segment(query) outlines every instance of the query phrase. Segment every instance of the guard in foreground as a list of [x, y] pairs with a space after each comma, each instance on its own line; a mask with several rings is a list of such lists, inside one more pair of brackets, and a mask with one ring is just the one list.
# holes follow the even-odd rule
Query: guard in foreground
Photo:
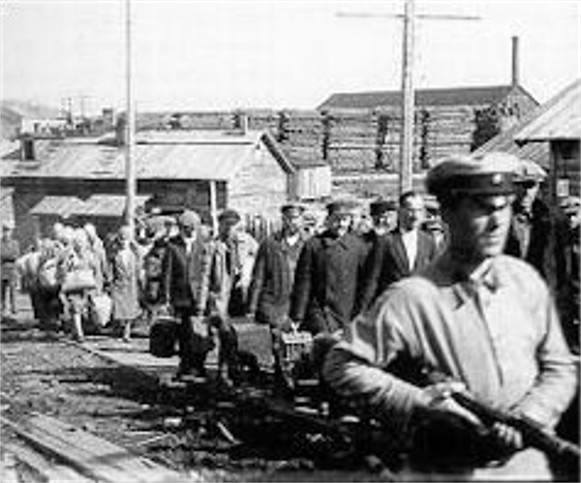
[[[367, 407], [411, 449], [405, 470], [409, 478], [446, 475], [455, 479], [492, 479], [497, 478], [547, 480], [553, 477], [546, 453], [534, 447], [521, 427], [510, 423], [515, 420], [529, 422], [550, 432], [570, 403], [577, 386], [576, 368], [564, 339], [552, 299], [545, 283], [534, 269], [523, 261], [502, 254], [510, 223], [514, 188], [513, 175], [517, 160], [507, 155], [490, 153], [482, 157], [457, 157], [448, 159], [431, 169], [427, 178], [427, 189], [440, 201], [443, 220], [449, 225], [449, 244], [444, 253], [432, 264], [413, 276], [395, 283], [381, 295], [370, 311], [354, 320], [344, 340], [335, 346], [327, 356], [323, 372], [326, 380], [339, 394]], [[489, 420], [473, 406], [462, 404], [467, 399], [511, 417]], [[456, 398], [458, 394], [469, 394], [470, 398]]]

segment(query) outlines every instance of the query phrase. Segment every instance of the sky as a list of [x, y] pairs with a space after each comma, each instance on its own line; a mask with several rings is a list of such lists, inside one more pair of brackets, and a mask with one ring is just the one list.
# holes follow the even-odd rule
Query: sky
[[[341, 17], [338, 13], [402, 14], [404, 0], [359, 1], [347, 0], [213, 0], [131, 0], [133, 86], [137, 110], [203, 110], [244, 108], [313, 109], [333, 93], [400, 89], [401, 81], [403, 21], [387, 17], [361, 18]], [[520, 82], [538, 101], [544, 102], [581, 76], [581, 3], [577, 0], [416, 0], [416, 13], [478, 16], [480, 20], [417, 20], [415, 40], [414, 73], [416, 88], [502, 85], [511, 83], [511, 36], [520, 38]], [[20, 98], [61, 108], [65, 98], [73, 98], [73, 107], [91, 113], [107, 106], [123, 109], [125, 96], [125, 0], [1, 0], [2, 99]]]

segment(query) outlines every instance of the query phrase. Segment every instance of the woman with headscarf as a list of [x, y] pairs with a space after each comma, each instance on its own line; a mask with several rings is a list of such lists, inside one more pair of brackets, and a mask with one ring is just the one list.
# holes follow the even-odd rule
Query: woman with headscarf
[[123, 341], [130, 342], [132, 322], [141, 314], [139, 300], [139, 291], [141, 280], [141, 261], [137, 246], [131, 241], [131, 230], [129, 226], [122, 226], [118, 232], [110, 262], [111, 266], [110, 293], [112, 300], [112, 318], [116, 325], [121, 329]]

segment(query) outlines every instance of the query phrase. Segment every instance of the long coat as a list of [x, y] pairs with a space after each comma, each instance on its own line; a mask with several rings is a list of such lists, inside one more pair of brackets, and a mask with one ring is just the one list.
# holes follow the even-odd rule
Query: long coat
[[295, 280], [291, 299], [290, 318], [303, 324], [306, 329], [315, 334], [321, 332], [332, 332], [345, 328], [359, 310], [358, 297], [361, 286], [366, 257], [366, 247], [357, 235], [350, 233], [338, 238], [334, 237], [328, 230], [313, 237], [306, 242], [300, 255], [295, 275]]
[[110, 293], [112, 301], [112, 318], [115, 320], [132, 320], [138, 317], [140, 313], [139, 295], [141, 264], [140, 258], [136, 248], [129, 247], [123, 250], [117, 250], [111, 258]]
[[517, 219], [513, 218], [505, 247], [505, 253], [522, 259], [533, 265], [546, 281], [555, 297], [558, 297], [559, 293], [567, 283], [566, 256], [566, 247], [567, 231], [565, 226], [566, 222], [555, 213], [540, 199], [536, 199], [532, 206], [530, 224], [530, 239], [527, 251], [523, 252], [515, 224]]
[[204, 277], [204, 295], [207, 295], [207, 305], [210, 312], [224, 318], [230, 315], [240, 315], [245, 311], [247, 303], [247, 296], [258, 245], [256, 241], [250, 234], [243, 232], [238, 232], [233, 235], [232, 246], [234, 251], [233, 258], [233, 266], [229, 267], [228, 261], [229, 249], [227, 242], [219, 238], [213, 240], [210, 246], [210, 259], [209, 268]]
[[390, 285], [398, 280], [408, 276], [426, 266], [435, 258], [438, 253], [437, 245], [433, 237], [422, 230], [418, 231], [416, 259], [413, 268], [410, 268], [407, 254], [400, 231], [396, 229], [384, 236], [379, 238], [369, 258], [366, 272], [369, 274], [363, 290], [361, 303], [363, 308], [368, 308], [381, 293]]
[[204, 310], [204, 303], [206, 299], [204, 292], [208, 287], [204, 282], [204, 277], [208, 270], [209, 256], [208, 246], [198, 238], [193, 244], [191, 251], [188, 255], [184, 240], [180, 235], [169, 241], [163, 262], [163, 283], [162, 300], [170, 303], [176, 310], [193, 314], [201, 314]]
[[278, 325], [284, 317], [288, 315], [295, 272], [299, 257], [305, 241], [305, 237], [301, 236], [295, 245], [288, 245], [282, 233], [277, 233], [263, 241], [259, 247], [254, 266], [253, 275], [249, 293], [248, 313], [255, 314], [257, 321], [274, 325]]

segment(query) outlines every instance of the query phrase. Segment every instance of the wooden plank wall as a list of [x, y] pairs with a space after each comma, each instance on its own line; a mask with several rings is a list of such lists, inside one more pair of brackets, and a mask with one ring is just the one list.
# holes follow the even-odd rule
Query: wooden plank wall
[[[290, 161], [297, 166], [311, 166], [323, 163], [331, 166], [333, 174], [364, 173], [394, 173], [398, 171], [401, 124], [401, 116], [398, 108], [384, 108], [372, 110], [336, 110], [325, 112], [309, 110], [242, 109], [233, 111], [197, 112], [150, 115], [145, 114], [140, 127], [167, 129], [175, 128], [190, 129], [240, 129], [244, 116], [249, 130], [268, 130], [279, 143], [283, 151]], [[416, 109], [414, 136], [414, 172], [425, 171], [439, 158], [447, 155], [470, 152], [482, 141], [499, 132], [498, 116], [476, 115], [478, 110], [468, 106], [434, 106]]]

